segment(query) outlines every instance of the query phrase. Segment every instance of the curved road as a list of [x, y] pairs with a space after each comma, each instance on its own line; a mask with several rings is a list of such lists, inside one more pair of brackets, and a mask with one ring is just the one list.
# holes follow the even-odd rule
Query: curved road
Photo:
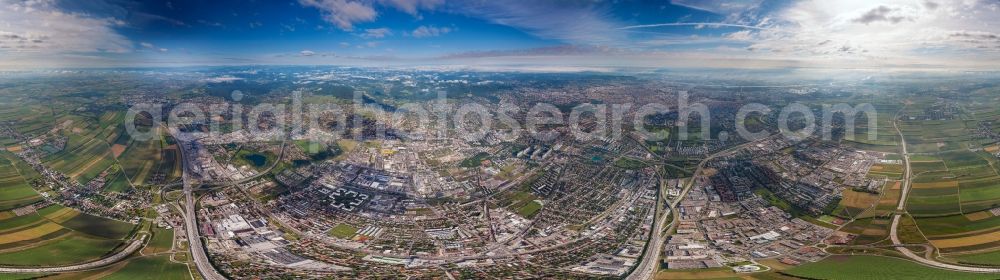
[[109, 257], [91, 262], [82, 264], [58, 267], [34, 268], [0, 268], [0, 272], [5, 273], [58, 273], [85, 270], [96, 268], [112, 264], [124, 259], [142, 247], [146, 236], [144, 236], [134, 240], [123, 250]]
[[904, 245], [898, 237], [897, 230], [903, 212], [905, 214], [905, 206], [910, 188], [911, 172], [909, 155], [907, 149], [906, 141], [898, 126], [898, 118], [893, 123], [894, 127], [899, 135], [902, 148], [902, 156], [904, 163], [904, 177], [902, 185], [900, 198], [890, 229], [890, 238], [897, 250], [907, 257], [924, 265], [946, 269], [959, 271], [979, 273], [1000, 273], [1000, 268], [990, 268], [966, 266], [944, 263], [928, 258], [921, 257], [902, 245]]
[[[183, 143], [180, 144], [184, 192], [185, 196], [185, 211], [184, 216], [186, 233], [193, 258], [200, 275], [207, 280], [223, 280], [228, 279], [216, 270], [209, 261], [198, 231], [192, 185], [189, 181], [187, 175], [188, 164]], [[134, 240], [123, 250], [109, 257], [82, 264], [57, 267], [20, 268], [0, 267], [0, 273], [59, 273], [86, 270], [109, 265], [121, 261], [134, 253], [143, 246], [146, 236], [142, 236]], [[267, 170], [256, 175], [237, 182], [229, 182], [226, 186], [255, 179], [270, 171], [276, 165], [272, 165]], [[282, 157], [286, 142], [282, 142]]]
[[[195, 200], [193, 196], [195, 186], [190, 181], [188, 175], [188, 159], [185, 153], [185, 149], [184, 142], [180, 141], [177, 136], [178, 142], [180, 149], [182, 165], [182, 175], [183, 190], [185, 198], [185, 212], [184, 216], [185, 224], [185, 229], [192, 256], [200, 275], [207, 280], [223, 280], [228, 278], [219, 273], [208, 258], [206, 250], [202, 243], [197, 224], [197, 215], [195, 209]], [[269, 167], [265, 170], [254, 175], [237, 181], [216, 183], [218, 187], [226, 187], [236, 185], [256, 179], [268, 173], [276, 167], [283, 157], [287, 143], [287, 138], [282, 141], [281, 151], [276, 161]], [[200, 183], [200, 185], [210, 185], [214, 183]], [[172, 129], [169, 133], [173, 134]]]
[[[205, 248], [198, 232], [197, 221], [197, 217], [195, 209], [195, 201], [193, 197], [193, 187], [188, 177], [188, 159], [185, 153], [186, 148], [180, 138], [175, 137], [178, 141], [182, 164], [182, 174], [183, 190], [185, 198], [185, 211], [184, 215], [185, 225], [185, 230], [192, 258], [200, 275], [207, 280], [223, 280], [228, 279], [217, 271], [208, 258]], [[174, 134], [172, 130], [169, 133]]]
[[[660, 251], [667, 235], [663, 232], [669, 232], [663, 228], [669, 213], [675, 219], [670, 224], [671, 229], [675, 227], [679, 218], [678, 213], [674, 210], [683, 199], [694, 184], [697, 175], [701, 173], [706, 163], [718, 157], [729, 155], [744, 148], [756, 142], [753, 141], [738, 145], [711, 155], [701, 161], [678, 197], [668, 203], [667, 213], [663, 213], [658, 219], [655, 219], [654, 229], [647, 244], [646, 248], [639, 264], [626, 279], [632, 280], [645, 279], [653, 279], [656, 273], [659, 261]], [[659, 197], [666, 201], [665, 189], [661, 187]], [[660, 199], [657, 203], [659, 207]]]

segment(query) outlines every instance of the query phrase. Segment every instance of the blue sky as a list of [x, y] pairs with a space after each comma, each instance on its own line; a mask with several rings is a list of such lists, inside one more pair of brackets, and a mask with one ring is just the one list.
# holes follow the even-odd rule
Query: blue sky
[[207, 1], [49, 0], [0, 0], [0, 67], [9, 69], [75, 67], [297, 64], [376, 66], [459, 67], [490, 69], [535, 68], [557, 70], [588, 70], [630, 67], [661, 68], [705, 67], [732, 68], [880, 68], [965, 69], [996, 68], [1000, 55], [1000, 2], [993, 0], [912, 0], [777, 1], [757, 0], [577, 1], [381, 0]]

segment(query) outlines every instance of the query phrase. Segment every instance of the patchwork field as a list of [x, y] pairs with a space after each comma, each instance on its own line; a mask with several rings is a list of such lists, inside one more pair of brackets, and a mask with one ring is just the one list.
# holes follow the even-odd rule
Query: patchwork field
[[977, 218], [971, 219], [966, 215], [953, 215], [949, 216], [926, 218], [916, 218], [917, 222], [925, 234], [930, 238], [946, 238], [955, 237], [967, 234], [974, 234], [993, 231], [1000, 230], [1000, 220], [995, 217], [984, 219]]
[[72, 264], [99, 258], [115, 249], [131, 231], [133, 226], [129, 224], [80, 213], [75, 210], [56, 205], [52, 205], [22, 216], [6, 215], [5, 219], [0, 219], [0, 265], [39, 265], [46, 266]]
[[873, 217], [869, 218], [865, 218], [857, 219], [841, 228], [842, 231], [858, 235], [852, 242], [852, 244], [861, 245], [875, 243], [886, 239], [888, 236], [891, 220], [885, 217]]
[[897, 180], [902, 179], [904, 169], [902, 164], [884, 164], [880, 163], [872, 166], [869, 171], [869, 176], [882, 176], [888, 179]]
[[[896, 108], [897, 104], [883, 104], [881, 105], [875, 105], [876, 109], [880, 112], [876, 117], [876, 128], [868, 127], [869, 123], [861, 118], [855, 120], [855, 132], [852, 139], [845, 139], [840, 144], [850, 147], [862, 150], [877, 151], [881, 152], [894, 153], [899, 152], [900, 148], [899, 146], [900, 140], [892, 125], [892, 116], [884, 112], [894, 112], [899, 109]], [[875, 139], [869, 139], [869, 133], [875, 131]]]
[[32, 204], [41, 200], [41, 198], [32, 188], [29, 184], [30, 180], [38, 176], [35, 171], [16, 158], [16, 156], [6, 151], [0, 151], [0, 211], [12, 209]]
[[991, 154], [966, 150], [953, 150], [932, 155], [921, 155], [913, 157], [914, 174], [911, 191], [906, 205], [908, 212], [914, 217], [919, 230], [925, 234], [930, 244], [945, 252], [977, 250], [997, 245], [1000, 241], [1000, 218], [985, 211], [1000, 206], [1000, 177], [994, 167], [996, 160]]
[[990, 178], [961, 181], [959, 184], [960, 196], [963, 212], [967, 213], [1000, 207], [1000, 177], [990, 177]]
[[173, 178], [176, 178], [174, 170], [177, 166], [175, 161], [177, 152], [176, 147], [166, 141], [161, 133], [159, 128], [156, 128], [157, 133], [161, 137], [147, 141], [141, 141], [133, 140], [129, 135], [123, 135], [116, 140], [116, 145], [120, 145], [126, 147], [119, 157], [116, 157], [123, 167], [124, 177], [130, 179], [133, 184], [138, 185], [147, 184], [159, 174], [162, 180], [167, 181]]
[[96, 120], [92, 119], [73, 117], [72, 128], [63, 130], [59, 133], [68, 138], [67, 144], [62, 149], [43, 158], [45, 164], [65, 174], [81, 183], [85, 183], [96, 177], [114, 164], [114, 159], [110, 144], [124, 133], [124, 129], [122, 125], [124, 114], [116, 111], [116, 113], [105, 113]]
[[842, 194], [842, 198], [840, 201], [838, 207], [831, 214], [834, 215], [845, 218], [851, 218], [860, 216], [863, 213], [874, 207], [878, 202], [881, 195], [855, 191], [849, 189], [845, 189]]
[[[914, 166], [918, 163], [934, 163], [934, 166], [928, 165], [922, 166], [923, 170], [919, 171], [914, 167], [913, 189], [907, 205], [909, 211], [917, 216], [951, 215], [969, 213], [989, 209], [1000, 206], [1000, 176], [993, 166], [995, 159], [992, 155], [967, 151], [953, 151], [938, 154], [937, 158], [941, 161], [929, 161], [913, 162]], [[934, 158], [923, 156], [919, 160], [929, 160]]]
[[993, 231], [993, 232], [961, 237], [942, 239], [930, 240], [931, 244], [939, 248], [944, 249], [960, 247], [966, 247], [989, 243], [1000, 240], [1000, 231]]

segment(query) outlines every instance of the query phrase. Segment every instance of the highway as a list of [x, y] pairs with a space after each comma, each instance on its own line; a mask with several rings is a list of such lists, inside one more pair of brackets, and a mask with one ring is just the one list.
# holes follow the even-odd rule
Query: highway
[[207, 253], [198, 232], [197, 219], [197, 215], [195, 209], [195, 201], [193, 195], [194, 190], [188, 176], [188, 158], [185, 154], [186, 147], [182, 141], [178, 140], [181, 155], [180, 159], [182, 162], [182, 172], [183, 190], [185, 198], [184, 212], [185, 229], [192, 257], [199, 273], [205, 280], [223, 280], [228, 279], [217, 271], [208, 258]]
[[200, 236], [198, 232], [195, 208], [195, 202], [192, 193], [193, 192], [190, 184], [185, 184], [184, 188], [185, 202], [185, 228], [188, 241], [192, 256], [198, 270], [202, 277], [207, 280], [222, 280], [226, 278], [219, 273], [212, 265], [208, 258]]
[[[897, 230], [902, 214], [906, 212], [905, 206], [910, 188], [911, 176], [910, 160], [905, 139], [898, 126], [898, 121], [894, 120], [893, 124], [900, 138], [900, 142], [902, 147], [902, 156], [904, 164], [904, 177], [901, 186], [901, 194], [891, 226], [890, 231], [890, 239], [897, 250], [907, 257], [919, 263], [929, 266], [946, 269], [966, 272], [983, 273], [1000, 273], [1000, 268], [989, 268], [969, 266], [964, 266], [939, 262], [930, 258], [924, 258], [914, 253], [909, 249], [905, 247], [898, 237]], [[928, 251], [928, 256], [931, 256], [930, 251]]]
[[5, 273], [55, 273], [68, 272], [92, 269], [112, 264], [122, 260], [135, 252], [142, 247], [145, 239], [145, 236], [134, 239], [126, 248], [115, 254], [109, 257], [87, 263], [82, 264], [58, 267], [34, 268], [0, 268], [0, 272]]
[[[179, 156], [182, 163], [182, 175], [183, 190], [185, 198], [184, 209], [185, 229], [191, 252], [199, 273], [205, 280], [221, 280], [228, 279], [217, 271], [208, 258], [206, 250], [202, 243], [197, 224], [197, 215], [195, 209], [196, 202], [194, 198], [194, 186], [190, 181], [188, 175], [189, 165], [189, 159], [185, 153], [185, 149], [184, 142], [178, 140], [181, 155]], [[274, 163], [266, 169], [254, 175], [237, 181], [210, 183], [199, 183], [199, 185], [216, 185], [217, 188], [221, 188], [236, 185], [254, 180], [268, 173], [275, 168], [284, 156], [287, 139], [282, 140], [281, 151]], [[171, 135], [175, 132], [171, 130]], [[174, 137], [176, 140], [181, 138]]]
[[[718, 157], [723, 156], [730, 155], [755, 142], [748, 142], [716, 153], [702, 160], [691, 177], [684, 186], [680, 195], [670, 202], [669, 207], [659, 217], [655, 219], [654, 229], [651, 234], [643, 255], [639, 264], [626, 279], [632, 280], [647, 279], [653, 279], [659, 267], [660, 251], [665, 240], [668, 234], [665, 232], [671, 232], [676, 226], [679, 217], [678, 213], [674, 210], [683, 199], [694, 184], [697, 175], [701, 173], [706, 163]], [[665, 230], [664, 225], [668, 216], [667, 214], [673, 215], [673, 220], [670, 224], [670, 230]], [[664, 200], [666, 199], [665, 188], [661, 187], [659, 196]]]

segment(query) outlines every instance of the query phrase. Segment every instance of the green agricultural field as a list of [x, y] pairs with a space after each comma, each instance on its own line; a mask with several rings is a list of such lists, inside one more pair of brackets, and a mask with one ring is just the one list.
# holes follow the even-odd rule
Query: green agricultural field
[[328, 231], [328, 235], [331, 236], [343, 239], [349, 239], [353, 237], [357, 233], [358, 229], [350, 225], [342, 223], [335, 226], [330, 230]]
[[910, 195], [907, 199], [906, 209], [915, 216], [934, 216], [956, 214], [961, 213], [959, 197], [955, 189], [950, 190], [945, 190], [954, 193], [952, 194], [930, 194], [925, 196], [919, 195]]
[[61, 223], [62, 226], [80, 232], [99, 237], [111, 239], [122, 239], [128, 236], [135, 226], [131, 224], [81, 213], [81, 214], [65, 222]]
[[169, 137], [164, 137], [160, 144], [165, 148], [161, 150], [161, 160], [159, 161], [156, 169], [158, 173], [164, 174], [164, 181], [168, 182], [181, 177], [181, 161], [176, 159], [180, 158], [178, 147], [173, 143], [173, 139]]
[[146, 248], [142, 251], [146, 254], [153, 254], [161, 252], [165, 252], [172, 249], [174, 235], [174, 231], [171, 229], [156, 228], [151, 231], [153, 231], [153, 235], [148, 243]]
[[887, 238], [889, 231], [890, 220], [882, 218], [865, 218], [861, 219], [857, 219], [850, 223], [844, 226], [841, 230], [845, 232], [853, 233], [859, 236], [852, 241], [852, 244], [868, 244], [877, 242]]
[[919, 174], [927, 172], [940, 171], [946, 171], [947, 167], [943, 161], [911, 161], [911, 171], [915, 174]]
[[897, 228], [898, 235], [902, 243], [909, 244], [923, 244], [927, 243], [927, 241], [922, 234], [919, 229], [912, 217], [908, 215], [904, 215], [901, 219], [898, 229]]
[[108, 180], [103, 190], [111, 192], [124, 192], [131, 188], [128, 179], [125, 174], [120, 171], [115, 173], [108, 176]]
[[829, 214], [848, 219], [859, 216], [868, 209], [874, 206], [878, 201], [880, 197], [878, 195], [861, 192], [857, 192], [849, 189], [845, 189], [842, 194], [842, 198], [835, 208]]
[[[33, 197], [37, 197], [37, 193], [31, 188], [21, 182], [17, 182], [17, 184], [13, 185], [6, 183], [0, 183], [0, 201], [8, 201], [15, 200], [13, 201], [23, 200], [27, 198]], [[17, 177], [19, 181], [21, 177]]]
[[[20, 160], [8, 152], [2, 151], [0, 154], [0, 210], [6, 210], [32, 204], [41, 200], [41, 198], [28, 183], [29, 180], [37, 175], [34, 170], [21, 164]], [[23, 173], [28, 176], [22, 176]]]
[[[125, 173], [129, 179], [131, 179], [133, 184], [138, 185], [145, 184], [148, 178], [165, 168], [160, 165], [168, 164], [172, 168], [173, 162], [164, 162], [165, 151], [168, 145], [158, 137], [158, 138], [146, 141], [119, 140], [119, 142], [125, 142], [125, 144], [118, 144], [116, 149], [126, 148], [118, 158]], [[124, 138], [128, 139], [129, 135], [123, 135], [119, 138]]]
[[912, 179], [913, 187], [908, 195], [906, 207], [909, 212], [915, 216], [936, 216], [956, 214], [961, 214], [959, 194], [959, 190], [955, 175], [950, 172], [929, 172], [918, 175]]
[[909, 139], [908, 146], [908, 152], [915, 153], [930, 153], [939, 152], [938, 146], [936, 143], [916, 144]]
[[191, 279], [189, 271], [186, 265], [170, 261], [168, 255], [159, 255], [157, 256], [147, 256], [130, 259], [125, 266], [111, 274], [101, 278], [107, 280], [172, 280]]
[[957, 169], [949, 168], [950, 172], [954, 174], [957, 179], [964, 180], [972, 180], [996, 177], [997, 175], [996, 171], [988, 164], [983, 165], [979, 166], [971, 166]]
[[872, 280], [885, 279], [951, 279], [955, 280], [996, 279], [996, 275], [958, 272], [933, 268], [925, 266], [906, 260], [889, 257], [873, 256], [831, 256], [819, 262], [806, 264], [784, 271], [785, 274], [799, 277], [817, 279], [868, 279]]
[[[846, 147], [848, 147], [860, 150], [874, 151], [881, 152], [898, 152], [900, 148], [899, 148], [898, 144], [887, 145], [887, 143], [874, 144], [861, 142], [860, 140], [852, 141], [848, 141], [846, 140], [841, 143]], [[863, 135], [855, 139], [863, 139]]]
[[967, 213], [1000, 207], [1000, 177], [991, 177], [983, 180], [965, 181], [960, 182], [960, 196], [963, 212]]
[[996, 266], [1000, 265], [1000, 251], [994, 251], [992, 252], [972, 254], [954, 255], [946, 257], [952, 259], [960, 263], [974, 264], [981, 265], [989, 265]]
[[45, 274], [0, 274], [0, 280], [20, 280], [35, 279], [39, 279], [47, 275]]
[[945, 162], [949, 169], [958, 169], [968, 167], [983, 166], [987, 166], [987, 161], [981, 158], [975, 153], [967, 151], [954, 151], [950, 152], [944, 152], [937, 155]]
[[[53, 205], [40, 209], [36, 213], [15, 217], [11, 217], [0, 220], [0, 234], [4, 235], [5, 240], [0, 240], [3, 244], [0, 248], [0, 264], [11, 265], [62, 265], [82, 262], [98, 258], [110, 252], [121, 243], [121, 239], [131, 230], [131, 225], [115, 221], [79, 213], [74, 210], [57, 205]], [[122, 227], [128, 228], [123, 234], [111, 237], [108, 233]], [[82, 231], [87, 228], [90, 232]]]
[[937, 236], [961, 234], [962, 233], [1000, 228], [1000, 217], [994, 217], [978, 220], [971, 220], [964, 215], [952, 215], [940, 217], [930, 217], [926, 218], [916, 217], [917, 224], [923, 233], [930, 238]]
[[65, 147], [61, 151], [48, 155], [42, 159], [45, 164], [65, 174], [81, 183], [85, 183], [96, 177], [114, 163], [111, 145], [122, 134], [121, 124], [125, 114], [121, 112], [109, 112], [102, 115], [96, 120], [89, 118], [70, 117], [66, 120], [71, 122], [71, 128], [62, 130], [61, 133], [69, 139]]
[[66, 208], [66, 207], [57, 204], [53, 204], [36, 210], [38, 214], [38, 215], [43, 216], [51, 214]]
[[884, 176], [890, 179], [897, 180], [901, 180], [903, 171], [903, 165], [899, 164], [875, 164], [869, 171], [869, 176]]
[[34, 214], [26, 215], [4, 219], [0, 219], [0, 232], [6, 232], [6, 231], [24, 226], [38, 222], [42, 220], [41, 216]]
[[68, 148], [45, 159], [45, 164], [65, 174], [81, 183], [85, 183], [94, 178], [101, 172], [110, 167], [113, 163], [108, 145], [103, 140], [94, 139], [78, 148], [73, 149]]
[[71, 233], [66, 236], [55, 241], [47, 242], [43, 241], [43, 245], [13, 252], [5, 253], [0, 253], [0, 264], [27, 266], [33, 265], [48, 266], [64, 265], [83, 262], [90, 260], [97, 259], [110, 252], [110, 250], [120, 244], [121, 240], [115, 240], [92, 238]]
[[941, 159], [937, 157], [929, 155], [910, 155], [910, 160], [914, 162], [925, 161], [941, 161]]

